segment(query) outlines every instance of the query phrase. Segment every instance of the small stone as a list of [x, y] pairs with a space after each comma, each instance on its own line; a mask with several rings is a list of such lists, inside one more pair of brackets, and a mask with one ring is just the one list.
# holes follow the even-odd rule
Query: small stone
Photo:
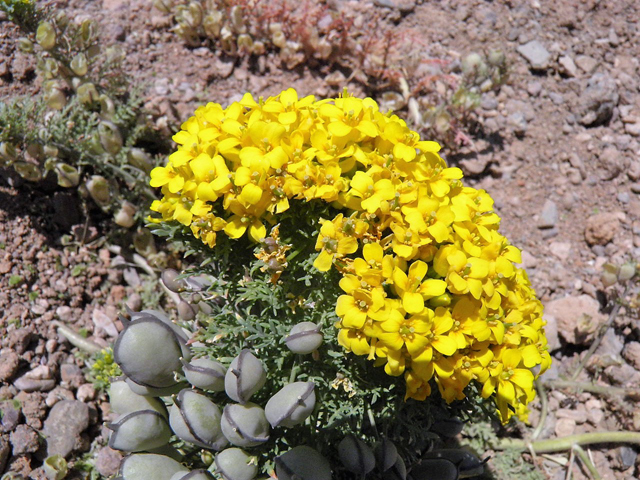
[[407, 13], [412, 12], [415, 8], [415, 0], [374, 0], [374, 3], [379, 6], [391, 9], [395, 9], [403, 13]]
[[604, 418], [604, 413], [602, 409], [600, 408], [592, 408], [587, 411], [587, 418], [588, 422], [595, 426], [597, 426], [601, 423]]
[[625, 124], [625, 129], [626, 133], [635, 137], [636, 137], [640, 136], [640, 122], [636, 123], [629, 123]]
[[555, 414], [557, 418], [568, 418], [573, 419], [576, 424], [584, 424], [587, 420], [587, 412], [584, 410], [576, 410], [564, 408], [559, 408], [561, 409], [556, 410]]
[[13, 351], [9, 351], [0, 355], [0, 383], [5, 383], [9, 381], [17, 372], [19, 365], [19, 356]]
[[57, 403], [63, 400], [76, 400], [73, 394], [71, 391], [66, 389], [59, 386], [57, 386], [48, 393], [44, 403], [49, 407], [53, 407]]
[[625, 204], [629, 202], [630, 200], [630, 196], [628, 192], [619, 192], [617, 196], [618, 201]]
[[22, 328], [10, 332], [7, 338], [7, 346], [15, 351], [16, 354], [21, 355], [27, 350], [29, 344], [34, 337], [32, 331], [26, 328]]
[[79, 401], [83, 402], [87, 402], [95, 399], [97, 393], [95, 388], [91, 383], [87, 383], [78, 387], [77, 394], [76, 392], [76, 397]]
[[26, 392], [48, 391], [54, 388], [57, 382], [53, 379], [47, 379], [41, 380], [26, 378], [28, 376], [24, 375], [14, 381], [13, 385], [19, 390]]
[[635, 465], [638, 454], [634, 449], [628, 446], [620, 446], [615, 451], [616, 454], [614, 458], [617, 464], [614, 468], [617, 467], [621, 470], [625, 470], [630, 468]]
[[10, 434], [10, 440], [12, 447], [12, 455], [17, 456], [29, 453], [35, 453], [39, 447], [39, 438], [37, 432], [27, 425], [20, 425]]
[[0, 430], [5, 433], [13, 431], [19, 423], [21, 418], [21, 411], [14, 408], [11, 402], [6, 402], [0, 405], [0, 410], [2, 413], [1, 426]]
[[114, 450], [107, 446], [105, 446], [98, 451], [95, 464], [97, 470], [103, 477], [111, 477], [117, 473], [123, 456], [119, 451]]
[[76, 388], [82, 384], [86, 382], [84, 376], [80, 367], [75, 364], [62, 364], [60, 367], [61, 380], [64, 385], [69, 386]]
[[489, 163], [490, 163], [490, 159], [485, 155], [477, 157], [466, 159], [460, 161], [460, 166], [466, 175], [479, 175], [483, 173], [486, 169]]
[[631, 341], [627, 343], [622, 352], [622, 356], [633, 366], [638, 370], [640, 370], [640, 343], [636, 341]]
[[576, 65], [571, 57], [567, 56], [561, 56], [558, 60], [560, 67], [560, 72], [568, 77], [576, 77], [578, 72]]
[[517, 50], [529, 63], [532, 69], [537, 70], [543, 70], [547, 68], [551, 55], [543, 45], [538, 40], [534, 40], [518, 47]]
[[559, 242], [555, 241], [550, 243], [549, 248], [550, 253], [557, 258], [564, 261], [568, 259], [571, 252], [572, 246], [570, 242]]
[[82, 440], [79, 435], [89, 426], [89, 410], [86, 404], [79, 401], [68, 401], [64, 400], [54, 405], [45, 421], [43, 432], [47, 441], [47, 455], [49, 456], [58, 454], [65, 458], [69, 456], [72, 451], [82, 444]]
[[608, 379], [612, 382], [612, 385], [617, 385], [625, 387], [632, 386], [637, 386], [640, 382], [640, 372], [626, 362], [621, 365], [615, 365], [609, 366], [604, 369], [604, 373]]
[[603, 212], [589, 217], [586, 222], [585, 233], [585, 239], [589, 245], [601, 245], [603, 246], [610, 242], [617, 234], [620, 228], [620, 222], [616, 215], [611, 213]]
[[585, 126], [596, 126], [608, 122], [613, 115], [614, 109], [618, 103], [619, 97], [615, 80], [609, 76], [601, 73], [597, 73], [588, 80], [586, 88], [580, 96], [580, 102], [577, 106], [576, 113], [580, 123]]
[[550, 92], [548, 95], [552, 102], [557, 105], [562, 105], [564, 102], [564, 98], [562, 95], [555, 92]]
[[118, 336], [119, 333], [112, 319], [100, 309], [95, 308], [92, 314], [92, 320], [96, 329], [97, 334], [104, 332], [106, 335], [114, 338]]
[[560, 418], [556, 423], [555, 428], [555, 432], [557, 437], [563, 437], [571, 435], [575, 432], [576, 427], [576, 423], [574, 419], [570, 418]]
[[508, 116], [507, 121], [508, 125], [511, 127], [516, 135], [521, 136], [525, 134], [527, 129], [527, 121], [524, 114], [521, 112], [515, 112]]
[[551, 316], [555, 318], [557, 322], [559, 335], [562, 336], [567, 343], [579, 345], [587, 343], [591, 341], [598, 327], [606, 321], [606, 316], [600, 313], [600, 305], [598, 301], [587, 295], [582, 295], [578, 296], [570, 296], [554, 300], [546, 304], [545, 309], [545, 316]]
[[546, 323], [544, 329], [547, 340], [548, 347], [550, 352], [552, 352], [562, 347], [559, 340], [557, 322], [555, 317], [548, 315], [545, 311], [544, 319]]
[[543, 206], [537, 226], [540, 229], [544, 229], [553, 228], [556, 224], [558, 217], [558, 211], [557, 206], [554, 202], [550, 200], [546, 200]]
[[[536, 97], [539, 95], [542, 90], [542, 86], [541, 82], [535, 81], [527, 83], [527, 91], [531, 96]], [[497, 104], [496, 107], [494, 108], [497, 108]]]
[[585, 55], [578, 55], [575, 60], [576, 66], [588, 74], [592, 73], [596, 69], [598, 65], [598, 61], [592, 57]]

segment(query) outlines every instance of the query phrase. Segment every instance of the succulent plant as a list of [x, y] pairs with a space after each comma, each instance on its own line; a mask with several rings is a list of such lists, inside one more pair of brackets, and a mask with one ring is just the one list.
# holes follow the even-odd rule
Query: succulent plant
[[240, 353], [231, 363], [225, 375], [225, 390], [228, 396], [233, 400], [242, 404], [246, 403], [254, 393], [260, 389], [266, 382], [266, 373], [262, 364], [248, 349], [243, 349]]
[[168, 419], [168, 413], [163, 402], [154, 397], [140, 395], [133, 392], [125, 380], [117, 380], [112, 382], [109, 387], [109, 400], [112, 411], [120, 415], [124, 415], [141, 410], [152, 410], [161, 414]]
[[175, 434], [181, 439], [207, 449], [221, 450], [227, 443], [227, 439], [223, 436], [221, 428], [221, 413], [219, 407], [206, 396], [189, 389], [183, 389], [175, 399], [169, 415], [169, 422]]
[[[456, 449], [438, 449], [427, 452], [422, 456], [422, 461], [445, 459], [453, 463], [457, 468], [460, 474], [464, 474], [465, 477], [469, 476], [480, 475], [483, 471], [488, 458], [481, 460], [475, 455], [468, 451], [458, 448]], [[413, 466], [411, 472], [415, 479], [418, 480], [413, 474], [415, 466]]]
[[192, 385], [198, 388], [219, 392], [225, 389], [224, 385], [226, 369], [223, 365], [216, 361], [206, 358], [198, 358], [187, 362], [183, 360], [183, 372], [188, 382]]
[[278, 480], [332, 480], [331, 469], [329, 461], [316, 450], [307, 446], [298, 446], [275, 458], [275, 469]]
[[145, 454], [133, 454], [123, 459], [120, 466], [120, 475], [123, 480], [146, 480], [150, 479], [159, 480], [170, 480], [174, 474], [181, 472], [188, 473], [188, 469], [175, 460], [163, 455], [143, 453]]
[[154, 410], [140, 410], [128, 414], [120, 418], [117, 422], [109, 424], [108, 427], [113, 431], [109, 441], [109, 446], [116, 450], [131, 452], [138, 452], [153, 449], [167, 444], [172, 434], [166, 419], [163, 415]]
[[180, 370], [181, 366], [180, 358], [184, 355], [180, 344], [185, 342], [173, 328], [154, 315], [141, 313], [121, 332], [114, 346], [114, 358], [126, 376], [141, 386], [156, 388], [166, 388], [176, 385], [174, 372]]
[[301, 322], [292, 327], [288, 336], [286, 337], [285, 342], [288, 348], [293, 352], [299, 354], [307, 354], [311, 353], [319, 348], [323, 341], [323, 336], [320, 330], [320, 326], [312, 322]]
[[230, 404], [224, 407], [221, 423], [222, 431], [231, 444], [240, 447], [249, 447], [258, 445], [265, 442], [269, 439], [269, 424], [266, 418], [264, 410], [259, 406], [250, 402], [243, 404]]
[[54, 480], [63, 480], [67, 475], [68, 471], [68, 467], [67, 462], [62, 455], [57, 454], [47, 457], [43, 463], [43, 468], [46, 475], [47, 479]]
[[433, 458], [431, 459], [424, 459], [412, 466], [410, 473], [413, 480], [456, 480], [459, 478], [460, 474], [458, 466], [449, 459], [441, 458]]
[[271, 426], [274, 428], [278, 426], [292, 427], [301, 423], [312, 413], [316, 403], [315, 386], [314, 382], [296, 382], [286, 385], [274, 395], [270, 398], [265, 407], [265, 415]]
[[257, 474], [258, 470], [256, 457], [250, 455], [241, 449], [237, 448], [228, 448], [217, 454], [215, 458], [216, 471], [226, 480], [252, 480]]
[[372, 471], [375, 466], [375, 457], [372, 449], [363, 441], [354, 435], [347, 435], [338, 446], [338, 452], [340, 460], [347, 469], [355, 474], [364, 475]]
[[383, 472], [382, 476], [383, 480], [406, 480], [407, 476], [407, 470], [404, 462], [402, 458], [398, 456], [393, 466], [389, 469]]
[[143, 396], [155, 397], [159, 397], [168, 396], [179, 393], [179, 391], [186, 387], [188, 385], [185, 383], [177, 383], [168, 387], [162, 388], [156, 388], [138, 384], [131, 379], [124, 376], [124, 380], [127, 384], [133, 393]]

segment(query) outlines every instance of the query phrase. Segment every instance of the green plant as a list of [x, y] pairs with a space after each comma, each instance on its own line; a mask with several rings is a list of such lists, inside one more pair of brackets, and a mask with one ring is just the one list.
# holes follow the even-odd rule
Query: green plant
[[119, 48], [102, 46], [95, 23], [91, 20], [76, 22], [63, 11], [24, 0], [2, 0], [0, 6], [26, 35], [17, 42], [20, 49], [34, 56], [38, 73], [43, 79], [42, 93], [32, 98], [14, 98], [0, 105], [0, 166], [9, 167], [29, 182], [40, 182], [48, 177], [55, 179], [59, 188], [77, 189], [82, 199], [92, 199], [99, 208], [113, 216], [116, 224], [129, 229], [145, 214], [139, 208], [154, 197], [146, 185], [147, 175], [157, 161], [149, 150], [160, 151], [167, 146], [155, 132], [143, 113], [139, 86], [135, 88], [120, 66], [124, 54]]

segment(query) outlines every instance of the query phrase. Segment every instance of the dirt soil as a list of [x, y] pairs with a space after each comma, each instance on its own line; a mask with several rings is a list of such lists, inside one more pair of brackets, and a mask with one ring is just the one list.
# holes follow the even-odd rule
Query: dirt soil
[[[615, 290], [602, 286], [602, 265], [640, 259], [640, 3], [634, 0], [487, 1], [331, 0], [334, 6], [409, 32], [424, 57], [456, 60], [470, 52], [502, 48], [511, 66], [509, 84], [484, 96], [478, 113], [479, 127], [471, 133], [472, 143], [451, 154], [444, 145], [444, 154], [465, 171], [467, 184], [487, 190], [494, 197], [503, 233], [523, 251], [523, 263], [546, 309], [547, 331], [555, 364], [544, 380], [570, 376], [609, 313]], [[0, 472], [19, 472], [29, 478], [44, 478], [41, 461], [54, 451], [77, 461], [89, 450], [97, 471], [105, 478], [115, 473], [120, 455], [106, 446], [107, 431], [102, 425], [108, 406], [104, 397], [83, 377], [84, 357], [57, 331], [55, 321], [84, 332], [96, 343], [108, 346], [121, 327], [116, 317], [126, 301], [135, 308], [145, 294], [140, 271], [98, 239], [84, 245], [79, 242], [85, 233], [84, 212], [71, 210], [66, 196], [23, 190], [15, 178], [0, 175], [0, 362]], [[146, 107], [154, 112], [156, 123], [169, 133], [199, 105], [210, 100], [225, 105], [249, 91], [256, 95], [273, 95], [288, 87], [321, 97], [339, 94], [345, 85], [354, 94], [383, 95], [354, 79], [346, 84], [326, 80], [332, 69], [301, 66], [289, 71], [271, 56], [258, 68], [246, 61], [228, 59], [208, 48], [189, 48], [171, 31], [172, 19], [152, 7], [150, 0], [57, 1], [71, 15], [82, 15], [97, 19], [106, 43], [118, 43], [127, 51], [126, 70], [141, 84], [146, 85]], [[548, 388], [549, 413], [539, 439], [606, 430], [640, 431], [639, 398]], [[622, 309], [578, 381], [625, 388], [640, 385], [640, 320]], [[17, 94], [34, 94], [40, 87], [32, 60], [14, 47], [20, 33], [4, 18], [0, 18], [0, 97], [3, 101]], [[587, 450], [603, 480], [640, 478], [640, 462], [637, 447], [614, 444], [590, 446]], [[548, 479], [565, 479], [568, 467], [541, 456], [532, 460]], [[586, 470], [572, 466], [573, 479], [591, 478]], [[535, 400], [531, 420], [534, 427], [539, 419], [540, 402]], [[55, 430], [64, 427], [73, 440], [65, 442]], [[78, 411], [78, 419], [63, 418], [63, 411]]]

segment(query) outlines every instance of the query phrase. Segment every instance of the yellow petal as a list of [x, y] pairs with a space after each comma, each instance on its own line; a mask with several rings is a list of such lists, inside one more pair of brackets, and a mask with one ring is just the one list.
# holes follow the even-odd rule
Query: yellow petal
[[256, 219], [252, 223], [249, 228], [249, 235], [252, 240], [257, 243], [261, 242], [266, 236], [266, 228], [261, 221]]
[[333, 256], [323, 249], [313, 263], [314, 267], [320, 271], [325, 272], [329, 270], [332, 266]]
[[421, 312], [424, 308], [424, 301], [423, 297], [419, 293], [409, 292], [405, 292], [402, 298], [403, 300], [403, 308], [410, 314], [416, 314]]
[[247, 228], [246, 224], [243, 222], [241, 217], [237, 215], [234, 215], [227, 224], [224, 229], [224, 232], [231, 238], [236, 239], [242, 236], [245, 232]]
[[253, 205], [257, 204], [260, 200], [262, 196], [263, 192], [262, 188], [252, 183], [247, 183], [243, 188], [240, 197], [242, 201], [247, 203]]

